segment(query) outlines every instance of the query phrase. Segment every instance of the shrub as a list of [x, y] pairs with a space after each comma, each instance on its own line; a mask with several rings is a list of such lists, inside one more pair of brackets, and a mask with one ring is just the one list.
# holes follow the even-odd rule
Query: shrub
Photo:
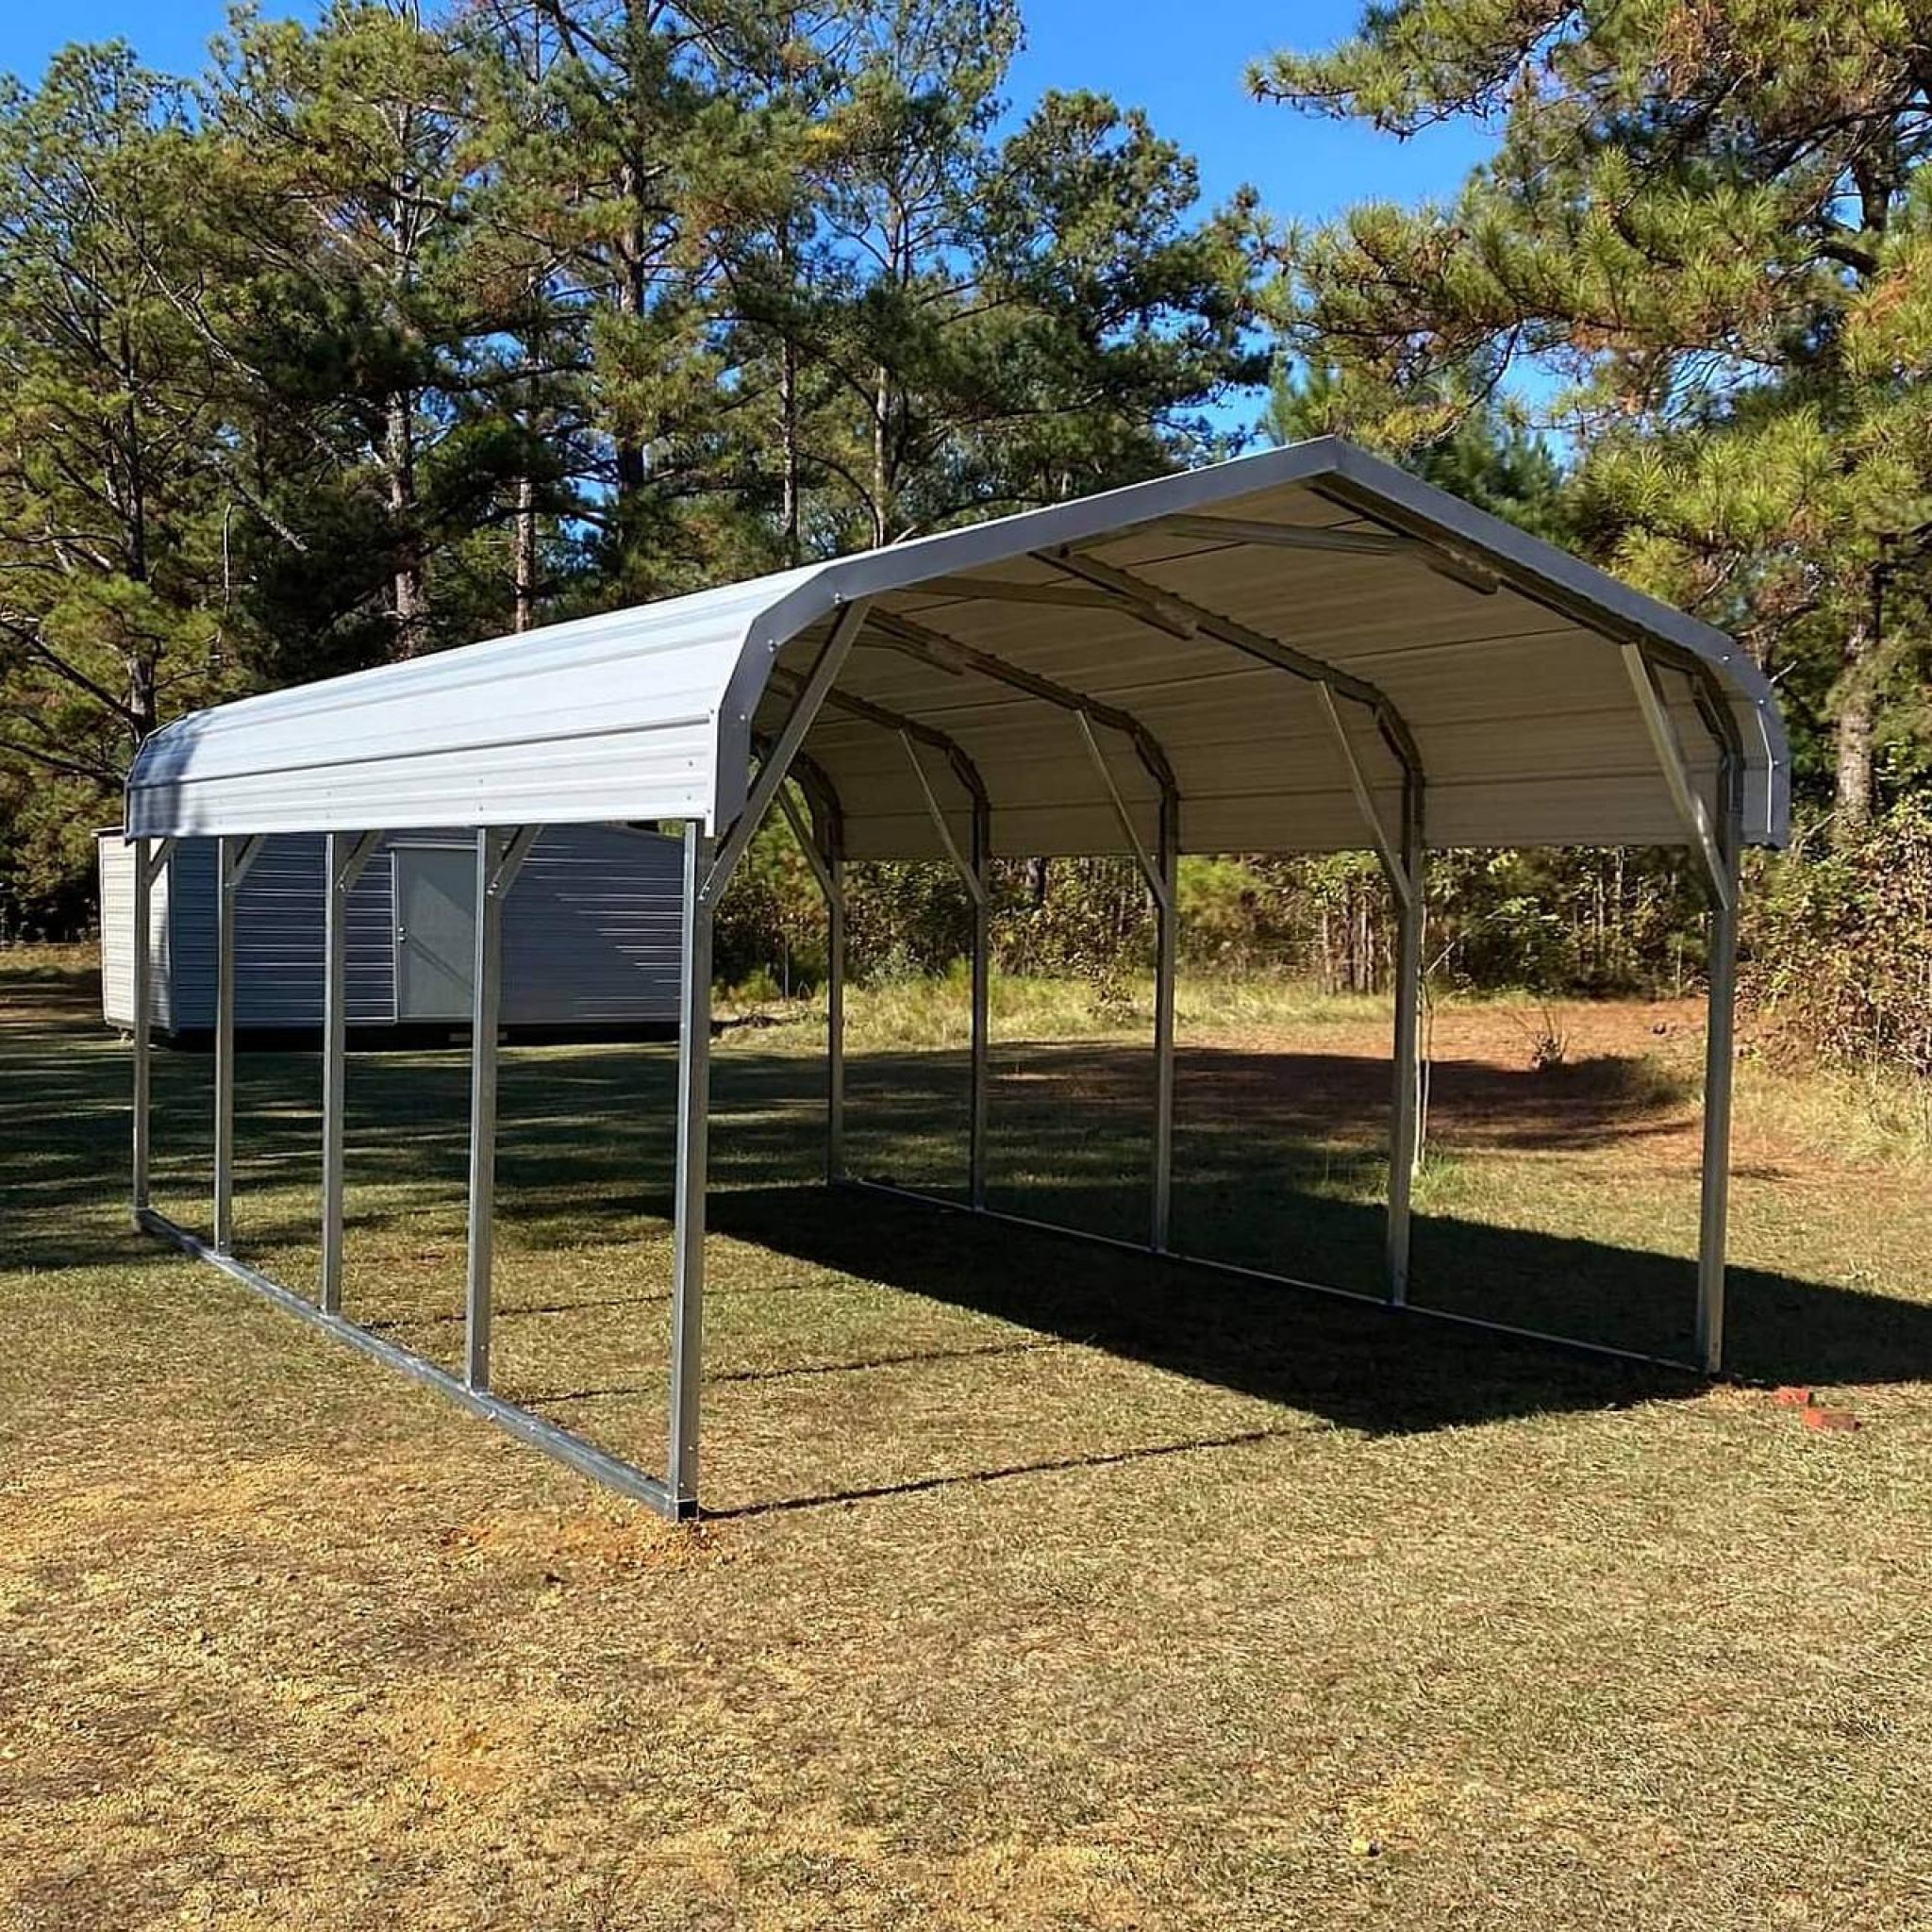
[[1765, 864], [1746, 905], [1741, 991], [1752, 1008], [1821, 1058], [1846, 1066], [1902, 1068], [1921, 1077], [1932, 1077], [1932, 797], [1907, 796], [1858, 838], [1826, 853], [1814, 836]]

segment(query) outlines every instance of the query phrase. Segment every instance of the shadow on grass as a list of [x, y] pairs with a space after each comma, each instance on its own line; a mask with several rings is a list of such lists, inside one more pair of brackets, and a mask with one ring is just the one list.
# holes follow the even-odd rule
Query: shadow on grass
[[[1538, 1409], [1618, 1403], [1690, 1386], [1666, 1373], [1603, 1363], [915, 1204], [820, 1189], [823, 1071], [810, 1056], [733, 1049], [715, 1061], [712, 1226], [777, 1252], [1373, 1430], [1425, 1428]], [[1209, 1048], [1182, 1054], [1175, 1227], [1191, 1249], [1372, 1291], [1379, 1282], [1385, 1064], [1341, 1055], [1273, 1056]], [[669, 1209], [673, 1056], [660, 1045], [507, 1053], [498, 1206], [507, 1243], [576, 1248], [625, 1241], [616, 1223]], [[40, 1270], [165, 1258], [124, 1229], [126, 1058], [79, 1015], [42, 1013], [6, 1028], [0, 1099], [7, 1259]], [[995, 1204], [1132, 1235], [1145, 1221], [1144, 1048], [1000, 1046], [993, 1105]], [[1417, 1295], [1444, 1308], [1673, 1355], [1687, 1351], [1694, 1276], [1687, 1260], [1605, 1243], [1484, 1225], [1441, 1214], [1417, 1217]], [[1740, 1374], [1779, 1381], [1878, 1382], [1932, 1376], [1932, 1307], [1772, 1273], [1737, 1269], [1731, 1276], [1731, 1362]], [[352, 1222], [360, 1228], [405, 1225], [425, 1205], [461, 1197], [470, 1075], [459, 1053], [358, 1055], [348, 1079]], [[1666, 1132], [1676, 1102], [1639, 1063], [1589, 1062], [1550, 1074], [1451, 1061], [1435, 1071], [1433, 1116], [1443, 1138], [1501, 1151], [1585, 1152]], [[316, 1057], [244, 1054], [238, 1072], [242, 1237], [257, 1248], [313, 1241]], [[858, 1147], [958, 1146], [963, 1124], [962, 1056], [909, 1053], [864, 1057]], [[162, 1053], [156, 1061], [158, 1184], [205, 1197], [207, 1063]], [[357, 1212], [355, 1188], [375, 1181], [397, 1191], [391, 1205]], [[1092, 1131], [1070, 1132], [1071, 1108], [1091, 1104]], [[658, 1300], [664, 1284], [649, 1279], [634, 1300]]]
[[1023, 1462], [961, 1474], [941, 1474], [898, 1481], [791, 1497], [764, 1500], [703, 1511], [711, 1520], [740, 1519], [855, 1504], [972, 1485], [991, 1484], [1020, 1477], [1102, 1469], [1208, 1451], [1251, 1446], [1302, 1433], [1300, 1424], [1275, 1428], [1262, 1428], [1118, 1450]]

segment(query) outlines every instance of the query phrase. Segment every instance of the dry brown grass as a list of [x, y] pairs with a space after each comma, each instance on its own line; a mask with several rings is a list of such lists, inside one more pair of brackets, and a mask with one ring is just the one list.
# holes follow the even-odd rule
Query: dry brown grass
[[[706, 1490], [724, 1514], [673, 1532], [123, 1229], [123, 1059], [59, 974], [9, 988], [0, 1120], [8, 1271], [0, 1284], [0, 1911], [24, 1927], [635, 1927], [1921, 1926], [1932, 1919], [1932, 1208], [1910, 1162], [1838, 1158], [1793, 1110], [1746, 1115], [1738, 1188], [1740, 1342], [1766, 1378], [1823, 1383], [1866, 1424], [1854, 1436], [1814, 1436], [1758, 1388], [1700, 1389], [882, 1204], [836, 1202], [808, 1189], [817, 1074], [790, 1041], [746, 1032], [721, 1044]], [[1457, 1019], [1442, 1050], [1424, 1256], [1476, 1291], [1641, 1324], [1645, 1285], [1688, 1233], [1696, 1158], [1681, 1081], [1603, 1067], [1674, 1050], [1655, 1017], [1598, 1009], [1563, 1016], [1580, 1065], [1540, 1086], [1516, 1065], [1507, 1023]], [[507, 1057], [500, 1338], [504, 1386], [654, 1461], [661, 1416], [665, 1081], [661, 1052], [556, 1049]], [[1309, 1031], [1193, 1041], [1187, 1064], [1196, 1232], [1227, 1243], [1318, 1241], [1339, 1265], [1363, 1250], [1375, 1026], [1359, 1017]], [[358, 1059], [352, 1296], [362, 1314], [450, 1358], [460, 1282], [461, 1056]], [[296, 1280], [312, 1261], [312, 1060], [250, 1057], [242, 1224], [247, 1250]], [[1134, 1158], [1082, 1158], [1065, 1096], [1132, 1096], [1130, 1061], [1085, 1041], [1049, 1054], [1008, 1045], [1001, 1112], [1018, 1183], [1088, 1207]], [[162, 1059], [163, 1206], [202, 1212], [204, 1059]], [[872, 1091], [911, 1091], [893, 1140], [942, 1175], [955, 1067], [927, 1054], [879, 1070]], [[1258, 1048], [1302, 1050], [1272, 1076]]]

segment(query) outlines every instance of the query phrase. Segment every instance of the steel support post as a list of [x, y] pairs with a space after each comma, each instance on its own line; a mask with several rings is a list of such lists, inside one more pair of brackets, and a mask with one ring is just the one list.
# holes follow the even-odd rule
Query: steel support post
[[1157, 929], [1154, 993], [1155, 1108], [1150, 1245], [1156, 1253], [1166, 1253], [1171, 1245], [1174, 1100], [1174, 1014], [1177, 968], [1177, 922], [1178, 799], [1170, 791], [1160, 808], [1157, 861], [1162, 889], [1155, 894]]
[[1407, 1303], [1409, 1274], [1412, 1182], [1418, 1165], [1421, 1074], [1420, 1039], [1425, 911], [1425, 850], [1423, 821], [1423, 786], [1419, 775], [1411, 772], [1405, 777], [1400, 870], [1409, 885], [1407, 894], [1395, 894], [1398, 922], [1394, 1023], [1392, 1046], [1393, 1080], [1387, 1226], [1387, 1295], [1392, 1306]]
[[331, 832], [326, 837], [325, 854], [325, 961], [323, 1033], [323, 1141], [319, 1304], [325, 1314], [338, 1314], [341, 1307], [344, 1235], [344, 1137], [346, 1016], [346, 912], [348, 896], [380, 835]]
[[157, 841], [143, 838], [133, 841], [132, 980], [131, 998], [132, 1085], [131, 1208], [137, 1220], [150, 1206], [151, 1177], [151, 1081], [152, 919]]
[[814, 808], [817, 823], [809, 823], [789, 791], [780, 789], [776, 798], [824, 898], [828, 919], [826, 1177], [828, 1184], [842, 1178], [843, 1088], [843, 1007], [846, 908], [841, 831], [836, 808], [826, 811], [823, 803]]
[[233, 1253], [234, 1069], [236, 1002], [235, 971], [235, 927], [239, 894], [241, 841], [225, 834], [217, 840], [216, 998], [213, 1073], [214, 1084], [212, 1243], [217, 1254]]
[[343, 1246], [346, 955], [345, 905], [347, 891], [341, 882], [350, 838], [333, 831], [326, 836], [325, 865], [325, 957], [323, 1038], [323, 1142], [319, 1304], [324, 1312], [334, 1315], [341, 1310]]
[[496, 1144], [498, 1049], [501, 1011], [501, 901], [491, 888], [506, 846], [502, 830], [485, 827], [476, 833], [475, 924], [473, 973], [472, 1077], [465, 1316], [465, 1381], [472, 1390], [488, 1391], [490, 1386], [494, 1172]]
[[1742, 786], [1737, 755], [1727, 750], [1720, 765], [1716, 855], [1719, 870], [1712, 883], [1695, 1355], [1707, 1374], [1720, 1374], [1724, 1361], [1726, 1247], [1732, 1096], [1735, 1061], [1735, 1006], [1742, 834]]
[[683, 900], [670, 1386], [668, 1484], [678, 1515], [695, 1514], [697, 1504], [705, 1252], [713, 913], [703, 893], [713, 866], [713, 841], [694, 820], [686, 824]]
[[833, 890], [828, 896], [826, 1178], [829, 1184], [844, 1176], [845, 1054], [844, 1008], [847, 944], [846, 883], [844, 860], [835, 848], [827, 862]]
[[494, 1183], [497, 1133], [497, 1086], [502, 989], [502, 935], [504, 900], [540, 829], [524, 827], [513, 832], [485, 827], [476, 833], [475, 920], [473, 978], [472, 1089], [465, 1314], [465, 1380], [471, 1389], [486, 1392], [491, 1387]]
[[970, 862], [973, 873], [970, 1084], [969, 1200], [974, 1209], [986, 1207], [989, 1099], [991, 947], [991, 810], [985, 799], [975, 799], [973, 810]]

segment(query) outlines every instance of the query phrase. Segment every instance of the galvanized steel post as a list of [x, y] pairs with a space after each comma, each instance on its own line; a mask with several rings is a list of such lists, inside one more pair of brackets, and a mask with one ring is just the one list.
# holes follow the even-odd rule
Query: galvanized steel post
[[341, 1310], [343, 1264], [346, 993], [346, 918], [348, 894], [378, 839], [378, 834], [328, 833], [325, 849], [325, 959], [323, 1031], [323, 1139], [319, 1306], [332, 1316]]
[[986, 1206], [990, 1047], [991, 919], [991, 813], [986, 798], [974, 800], [970, 857], [973, 877], [970, 1084], [969, 1203], [976, 1209]]
[[1719, 871], [1712, 883], [1696, 1324], [1696, 1357], [1707, 1374], [1720, 1374], [1724, 1359], [1725, 1271], [1732, 1097], [1735, 1058], [1735, 1006], [1742, 835], [1742, 783], [1736, 753], [1728, 748], [1721, 755], [1717, 824], [1714, 829]]
[[497, 1132], [497, 1086], [502, 993], [502, 935], [504, 901], [541, 828], [524, 827], [510, 833], [492, 827], [477, 831], [472, 1037], [472, 1100], [465, 1318], [467, 1385], [485, 1392], [491, 1387], [494, 1181]]
[[1150, 1245], [1156, 1253], [1167, 1252], [1171, 1242], [1174, 1097], [1174, 1016], [1177, 966], [1177, 924], [1178, 797], [1170, 788], [1163, 797], [1159, 811], [1158, 866], [1162, 889], [1155, 894], [1157, 928], [1154, 1006], [1156, 1079]]
[[240, 841], [225, 834], [217, 839], [216, 1003], [215, 1008], [212, 1247], [219, 1254], [231, 1254], [233, 1238], [234, 1068], [236, 1005], [235, 968], [235, 928], [238, 900]]
[[844, 1007], [847, 941], [844, 859], [835, 845], [827, 862], [832, 890], [828, 896], [826, 1180], [830, 1183], [842, 1179], [845, 1172], [844, 1146], [845, 1080]]
[[132, 980], [131, 996], [132, 1088], [131, 1209], [137, 1220], [150, 1205], [151, 1133], [151, 1093], [152, 916], [156, 841], [142, 838], [133, 841]]
[[1393, 1078], [1387, 1226], [1387, 1298], [1398, 1307], [1407, 1302], [1410, 1258], [1412, 1182], [1418, 1163], [1421, 1085], [1420, 1032], [1425, 918], [1425, 848], [1423, 821], [1423, 784], [1419, 774], [1409, 771], [1404, 782], [1401, 871], [1408, 885], [1407, 894], [1396, 893], [1398, 922], [1394, 1023], [1392, 1045]]
[[488, 1391], [490, 1384], [494, 1168], [496, 1145], [498, 1045], [501, 1006], [501, 902], [492, 886], [505, 848], [505, 836], [500, 829], [483, 828], [476, 833], [475, 920], [473, 975], [472, 1080], [465, 1313], [465, 1381], [472, 1390]]
[[340, 832], [326, 835], [325, 858], [325, 957], [322, 1054], [323, 1063], [323, 1139], [319, 1305], [325, 1313], [341, 1311], [343, 1242], [345, 1050], [345, 891], [341, 882], [348, 839]]
[[713, 912], [702, 891], [712, 866], [713, 841], [696, 820], [686, 824], [676, 1132], [669, 1435], [667, 1481], [676, 1515], [694, 1515], [697, 1505], [705, 1253]]

